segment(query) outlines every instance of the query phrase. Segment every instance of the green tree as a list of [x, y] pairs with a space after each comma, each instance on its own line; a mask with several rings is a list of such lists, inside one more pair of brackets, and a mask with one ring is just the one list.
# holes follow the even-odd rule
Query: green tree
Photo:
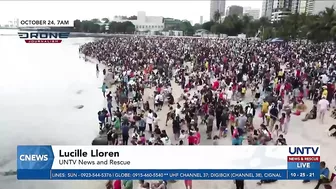
[[137, 20], [137, 16], [133, 15], [133, 16], [128, 17], [128, 20]]
[[183, 31], [184, 35], [191, 36], [194, 34], [194, 29], [190, 22], [186, 20], [185, 20], [179, 23], [179, 30]]
[[[195, 31], [201, 28], [216, 34], [226, 34], [230, 36], [236, 36], [241, 33], [245, 34], [249, 37], [254, 37], [257, 33], [261, 39], [265, 40], [270, 38], [279, 37], [286, 40], [307, 39], [313, 42], [318, 42], [336, 40], [336, 12], [334, 7], [329, 7], [317, 15], [295, 14], [290, 15], [281, 20], [272, 23], [265, 17], [255, 20], [246, 15], [239, 17], [235, 15], [225, 17], [224, 21], [220, 22], [220, 15], [219, 11], [216, 11], [211, 21], [205, 23], [201, 25], [199, 24], [191, 25], [189, 21], [185, 20], [182, 21], [171, 18], [165, 18], [165, 30], [180, 30], [184, 32], [184, 35], [193, 35]], [[105, 32], [104, 24], [109, 24], [109, 33], [134, 33], [136, 27], [130, 22], [116, 22], [114, 21], [110, 22], [106, 17], [100, 20], [95, 18], [90, 20], [75, 20], [73, 31], [80, 32]], [[132, 16], [124, 19], [136, 19], [136, 16]]]
[[195, 23], [193, 27], [194, 31], [195, 31], [199, 29], [202, 29], [202, 25], [197, 23], [196, 24]]
[[220, 10], [218, 10], [214, 12], [213, 19], [214, 22], [219, 22], [221, 17], [221, 15], [219, 11]]
[[110, 22], [108, 18], [102, 18], [102, 20], [101, 18], [102, 22], [106, 24]]
[[80, 32], [81, 30], [81, 24], [82, 24], [80, 20], [76, 19], [74, 22], [74, 31]]
[[211, 21], [208, 22], [206, 22], [202, 24], [202, 29], [204, 29], [210, 31], [213, 24], [214, 26], [215, 22]]
[[95, 24], [101, 23], [100, 19], [95, 18], [90, 20], [92, 21], [90, 22], [93, 22]]
[[252, 25], [252, 21], [253, 17], [250, 16], [245, 14], [242, 18], [242, 23], [244, 27], [243, 29], [243, 33], [248, 34], [250, 33], [251, 25]]

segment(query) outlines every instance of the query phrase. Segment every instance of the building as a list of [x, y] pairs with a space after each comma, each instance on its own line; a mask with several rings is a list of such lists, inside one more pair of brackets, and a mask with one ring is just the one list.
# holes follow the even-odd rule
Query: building
[[199, 24], [203, 24], [203, 16], [200, 16], [200, 20]]
[[163, 31], [161, 32], [163, 36], [183, 36], [183, 31], [174, 30], [170, 30], [168, 31]]
[[[300, 4], [299, 13], [303, 13], [312, 14], [314, 13], [314, 9], [315, 1], [313, 0], [301, 0]], [[332, 2], [331, 0], [330, 2]]]
[[288, 16], [288, 15], [297, 13], [300, 14], [306, 13], [307, 14], [318, 14], [322, 11], [324, 11], [326, 7], [331, 7], [334, 5], [336, 8], [336, 0], [263, 0], [262, 5], [261, 17], [268, 17], [271, 21], [271, 22], [278, 21], [283, 18]]
[[267, 8], [266, 10], [267, 4], [267, 0], [263, 0], [262, 3], [261, 16], [262, 17], [266, 17], [266, 12]]
[[153, 33], [162, 31], [164, 28], [164, 18], [161, 16], [146, 16], [146, 13], [143, 11], [139, 11], [137, 15], [137, 19], [135, 20], [128, 20], [123, 17], [113, 17], [115, 18], [111, 21], [122, 22], [129, 21], [133, 23], [135, 27], [135, 30], [139, 33]]
[[224, 0], [211, 0], [210, 3], [210, 20], [213, 20], [214, 15], [217, 10], [219, 12], [221, 16], [225, 15], [225, 7], [226, 1]]
[[244, 13], [243, 11], [244, 15], [246, 15], [250, 16], [254, 19], [259, 19], [260, 17], [260, 9], [253, 9], [250, 7], [244, 7]]
[[271, 20], [271, 22], [275, 22], [279, 21], [284, 18], [292, 14], [292, 10], [294, 12], [298, 11], [298, 8], [299, 0], [266, 0], [266, 2], [262, 2], [265, 4], [264, 9], [263, 15]]
[[[320, 13], [320, 12], [325, 10], [326, 7], [330, 7], [335, 6], [336, 8], [336, 0], [327, 0], [329, 1], [323, 0], [292, 0], [295, 1], [299, 1], [298, 5], [298, 9], [297, 13], [301, 14], [305, 13], [307, 14], [311, 14], [315, 15]], [[296, 11], [292, 11], [293, 13]]]
[[292, 14], [296, 14], [300, 12], [300, 5], [302, 1], [303, 0], [291, 0], [291, 6], [290, 11], [291, 9]]
[[265, 17], [269, 19], [271, 19], [272, 14], [273, 10], [273, 8], [274, 0], [263, 0], [262, 7], [261, 17]]
[[234, 15], [241, 16], [243, 15], [243, 7], [235, 5], [228, 7], [226, 16], [230, 16]]

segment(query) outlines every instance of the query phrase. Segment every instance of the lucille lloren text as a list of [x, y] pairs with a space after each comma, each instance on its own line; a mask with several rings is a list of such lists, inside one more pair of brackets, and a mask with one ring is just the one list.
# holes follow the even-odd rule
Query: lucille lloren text
[[91, 150], [89, 154], [87, 151], [83, 151], [82, 149], [75, 149], [74, 151], [68, 152], [70, 151], [65, 151], [59, 150], [59, 157], [120, 157], [119, 152], [105, 151], [99, 151], [98, 149], [92, 150]]

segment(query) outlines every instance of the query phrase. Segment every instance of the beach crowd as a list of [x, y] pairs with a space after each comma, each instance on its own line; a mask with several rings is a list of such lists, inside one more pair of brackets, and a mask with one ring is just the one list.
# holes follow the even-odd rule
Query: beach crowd
[[[327, 115], [336, 118], [335, 103], [336, 49], [333, 43], [314, 44], [297, 42], [265, 42], [253, 40], [209, 38], [153, 37], [127, 36], [129, 37], [113, 37], [88, 43], [80, 47], [79, 51], [87, 58], [96, 59], [103, 68], [97, 64], [96, 71], [102, 71], [105, 77], [101, 90], [108, 106], [98, 112], [98, 117], [101, 136], [93, 141], [92, 145], [202, 145], [204, 141], [210, 141], [214, 145], [218, 145], [221, 139], [231, 140], [232, 145], [287, 145], [286, 134], [291, 131], [291, 120], [293, 116], [302, 116], [302, 122], [316, 119], [323, 124]], [[328, 189], [332, 188], [333, 175], [324, 162], [321, 162], [321, 179], [317, 182], [316, 189], [322, 184]], [[120, 189], [133, 189], [133, 182], [116, 180], [108, 182], [107, 188]], [[168, 180], [152, 183], [140, 181], [140, 189], [166, 189]], [[331, 125], [329, 132], [330, 137], [336, 137], [336, 125]], [[236, 189], [244, 189], [244, 181], [235, 180]], [[192, 189], [192, 180], [185, 180], [186, 189]], [[272, 183], [277, 180], [261, 180], [258, 184]], [[176, 90], [181, 91], [181, 95], [176, 96]], [[166, 131], [172, 129], [172, 134]], [[201, 131], [205, 127], [205, 134]]]

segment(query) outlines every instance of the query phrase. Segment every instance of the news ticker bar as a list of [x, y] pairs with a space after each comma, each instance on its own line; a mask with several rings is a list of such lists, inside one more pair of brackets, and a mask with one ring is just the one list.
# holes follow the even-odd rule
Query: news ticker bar
[[144, 170], [146, 169], [138, 170], [92, 170], [67, 170], [63, 169], [53, 170], [47, 170], [17, 169], [17, 179], [22, 180], [113, 180], [117, 179], [130, 180], [237, 180], [241, 179], [244, 180], [266, 180], [264, 179], [273, 180], [318, 180], [320, 176], [319, 169], [289, 170], [280, 169], [268, 170], [259, 170], [255, 169], [247, 170], [208, 170], [210, 169], [202, 170], [201, 169], [195, 170], [188, 170], [184, 169], [178, 170]]

